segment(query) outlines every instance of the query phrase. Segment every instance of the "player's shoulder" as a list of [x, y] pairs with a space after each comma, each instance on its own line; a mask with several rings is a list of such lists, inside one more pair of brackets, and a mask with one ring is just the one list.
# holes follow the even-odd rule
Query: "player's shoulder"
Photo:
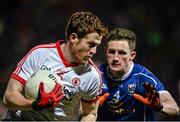
[[155, 75], [142, 65], [138, 64], [135, 64], [134, 67], [133, 72], [131, 76], [134, 77], [139, 77], [137, 78], [141, 81], [151, 81], [155, 83], [156, 85], [158, 80]]
[[147, 78], [150, 79], [148, 78], [153, 79], [155, 77], [153, 73], [148, 70], [147, 68], [140, 64], [134, 64], [133, 71], [132, 69], [131, 77], [138, 77], [143, 80]]
[[95, 77], [99, 79], [100, 77], [101, 79], [101, 74], [99, 69], [97, 65], [91, 60], [89, 60], [88, 67], [88, 71], [89, 69], [88, 75], [89, 73], [91, 77]]
[[[48, 54], [49, 52], [50, 49], [55, 49], [56, 47], [56, 43], [48, 43], [46, 44], [39, 44], [30, 49], [28, 53], [29, 54]], [[48, 53], [47, 53], [47, 52], [48, 52]]]
[[33, 47], [31, 50], [37, 50], [44, 49], [55, 48], [56, 47], [56, 43], [48, 43], [46, 44], [39, 44]]
[[147, 74], [152, 74], [146, 67], [140, 64], [134, 64], [133, 71], [134, 74], [140, 73]]

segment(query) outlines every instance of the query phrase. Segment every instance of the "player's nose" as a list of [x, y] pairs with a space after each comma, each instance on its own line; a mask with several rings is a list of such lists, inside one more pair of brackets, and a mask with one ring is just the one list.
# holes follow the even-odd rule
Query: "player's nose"
[[97, 49], [96, 45], [94, 48], [93, 46], [90, 50], [90, 53], [94, 55], [95, 54], [96, 54]]

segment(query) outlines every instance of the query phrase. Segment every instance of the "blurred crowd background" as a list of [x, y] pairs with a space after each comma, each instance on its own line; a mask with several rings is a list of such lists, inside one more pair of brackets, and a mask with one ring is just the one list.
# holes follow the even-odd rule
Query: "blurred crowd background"
[[[179, 105], [180, 99], [179, 100], [180, 88], [180, 37], [180, 5], [178, 1], [168, 0], [164, 1], [160, 0], [1, 0], [0, 3], [0, 120], [4, 115], [6, 108], [2, 106], [2, 100], [8, 81], [10, 75], [15, 68], [20, 59], [35, 45], [45, 43], [54, 42], [60, 39], [64, 39], [65, 26], [73, 12], [84, 10], [82, 11], [90, 11], [99, 17], [109, 30], [113, 29], [115, 27], [121, 27], [133, 30], [136, 34], [138, 39], [137, 46], [137, 56], [135, 60], [136, 63], [140, 63], [147, 67], [151, 71], [164, 83], [166, 89], [171, 93], [173, 97]], [[98, 47], [98, 51], [94, 58], [95, 63], [97, 64], [105, 62], [105, 58], [103, 52], [105, 44], [105, 40], [103, 38], [102, 45]], [[165, 120], [165, 116], [158, 115], [158, 119]]]

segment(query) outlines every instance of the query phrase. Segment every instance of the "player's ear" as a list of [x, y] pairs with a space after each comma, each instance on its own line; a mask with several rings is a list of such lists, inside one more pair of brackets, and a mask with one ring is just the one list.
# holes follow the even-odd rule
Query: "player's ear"
[[71, 33], [70, 38], [70, 42], [73, 44], [78, 41], [78, 35], [75, 33]]
[[131, 51], [131, 55], [130, 60], [133, 61], [136, 56], [136, 51]]

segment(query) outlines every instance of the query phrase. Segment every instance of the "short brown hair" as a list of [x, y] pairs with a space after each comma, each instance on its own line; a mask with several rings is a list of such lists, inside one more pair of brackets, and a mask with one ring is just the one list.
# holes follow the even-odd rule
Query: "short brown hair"
[[124, 40], [128, 41], [128, 43], [130, 47], [131, 51], [135, 50], [136, 45], [136, 41], [137, 39], [135, 33], [130, 30], [122, 28], [116, 28], [114, 29], [108, 33], [107, 38], [107, 40], [108, 42], [114, 40], [120, 40], [118, 41]]
[[96, 16], [90, 12], [86, 12], [82, 11], [80, 12], [76, 12], [71, 16], [66, 28], [66, 32], [65, 35], [66, 41], [68, 40], [71, 34], [72, 33], [76, 33], [78, 36], [78, 38], [82, 38], [88, 34], [93, 32], [97, 32], [100, 36], [105, 36], [107, 33], [107, 28], [104, 27], [104, 26], [97, 16]]

